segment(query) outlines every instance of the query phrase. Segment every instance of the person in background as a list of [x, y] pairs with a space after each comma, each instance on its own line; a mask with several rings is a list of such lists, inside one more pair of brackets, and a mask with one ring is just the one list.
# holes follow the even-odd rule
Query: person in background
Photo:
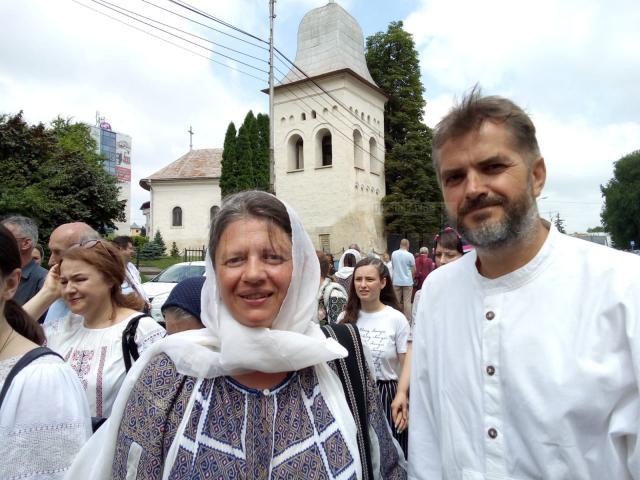
[[[345, 311], [339, 318], [339, 322], [353, 324], [357, 326], [364, 343], [372, 354], [379, 396], [389, 425], [393, 425], [391, 403], [395, 396], [397, 388], [397, 382], [404, 363], [410, 329], [409, 324], [401, 309], [394, 292], [388, 270], [380, 259], [369, 257], [358, 262], [353, 273], [353, 280], [350, 287], [349, 298]], [[393, 435], [402, 448], [406, 457], [408, 436], [406, 431], [395, 431]]]
[[382, 256], [382, 258], [383, 262], [389, 271], [390, 276], [393, 278], [393, 269], [391, 260], [390, 256], [388, 252], [384, 252]]
[[32, 254], [32, 258], [37, 265], [41, 265], [44, 258], [44, 251], [43, 247], [39, 244], [36, 244], [33, 249]]
[[402, 306], [403, 312], [408, 320], [411, 321], [411, 300], [414, 282], [413, 280], [415, 273], [415, 259], [409, 250], [410, 243], [408, 239], [402, 239], [400, 243], [399, 249], [394, 251], [391, 256], [393, 276], [393, 286], [396, 297]]
[[433, 254], [437, 268], [458, 259], [465, 253], [462, 239], [456, 230], [450, 227], [447, 227], [434, 238]]
[[[86, 392], [92, 416], [98, 418], [108, 417], [117, 394], [127, 372], [127, 365], [152, 344], [160, 340], [165, 334], [164, 329], [154, 320], [141, 312], [145, 304], [137, 294], [123, 294], [121, 288], [125, 275], [123, 258], [116, 247], [106, 240], [91, 240], [66, 250], [59, 266], [62, 297], [70, 312], [64, 316], [50, 321], [44, 326], [48, 347], [62, 355], [77, 374]], [[129, 337], [130, 341], [123, 341], [123, 336]]]
[[186, 278], [178, 283], [172, 290], [161, 309], [165, 322], [167, 334], [170, 335], [189, 330], [196, 330], [204, 328], [201, 319], [201, 299], [202, 289], [206, 278], [202, 276]]
[[142, 286], [140, 273], [136, 267], [131, 261], [135, 251], [132, 238], [128, 236], [118, 236], [113, 239], [113, 242], [117, 247], [122, 255], [125, 262], [127, 276], [122, 286], [123, 293], [127, 294], [133, 292], [137, 293], [145, 302], [149, 309], [150, 305], [148, 297]]
[[[49, 239], [49, 248], [50, 254], [48, 262], [51, 275], [57, 277], [59, 270], [57, 266], [60, 262], [65, 252], [74, 245], [93, 240], [97, 240], [101, 238], [98, 232], [97, 232], [84, 222], [74, 222], [61, 225], [53, 230]], [[61, 298], [60, 292], [49, 291], [47, 295], [39, 295], [38, 302], [39, 303], [35, 310], [41, 310], [41, 314], [47, 312], [44, 321], [45, 326], [51, 320], [63, 317], [70, 312], [67, 306]], [[44, 304], [44, 308], [40, 307]]]
[[317, 256], [320, 264], [320, 285], [317, 296], [318, 302], [318, 312], [315, 321], [321, 325], [336, 323], [340, 314], [343, 311], [347, 301], [347, 292], [342, 285], [336, 282], [332, 282], [328, 274], [330, 266], [330, 259], [321, 251], [316, 251]]
[[75, 456], [91, 434], [91, 421], [87, 401], [80, 382], [71, 368], [58, 355], [46, 354], [34, 359], [10, 379], [9, 374], [25, 356], [44, 344], [45, 339], [42, 327], [29, 316], [13, 298], [21, 278], [21, 257], [13, 234], [6, 228], [0, 225], [0, 391], [6, 391], [5, 397], [0, 396], [0, 476], [4, 480], [32, 479], [51, 480], [62, 479]]
[[329, 262], [329, 270], [327, 276], [328, 277], [332, 279], [332, 281], [335, 281], [334, 278], [336, 271], [336, 267], [334, 257], [332, 254], [326, 254], [327, 258]]
[[[431, 272], [435, 267], [433, 260], [429, 256], [429, 249], [424, 246], [420, 248], [419, 254], [416, 258], [415, 273], [415, 290], [418, 291], [420, 290], [424, 281]], [[414, 304], [415, 302], [415, 294], [414, 296]]]
[[38, 229], [36, 223], [30, 218], [17, 215], [4, 219], [2, 223], [14, 236], [19, 248], [21, 264], [21, 277], [20, 284], [13, 300], [22, 305], [35, 296], [42, 287], [48, 272], [32, 259], [33, 250], [38, 240]]
[[335, 281], [341, 285], [346, 290], [344, 291], [349, 292], [351, 277], [353, 270], [357, 262], [362, 258], [360, 252], [354, 249], [348, 249], [342, 255], [339, 262], [339, 268], [335, 275]]
[[[406, 357], [400, 378], [398, 382], [398, 387], [396, 395], [391, 405], [394, 427], [400, 431], [404, 431], [407, 428], [409, 419], [409, 398], [412, 352], [412, 337], [410, 336]], [[450, 227], [446, 227], [443, 231], [438, 234], [434, 239], [433, 249], [436, 269], [463, 256], [463, 246], [462, 241], [458, 233]], [[413, 330], [422, 293], [422, 289], [417, 291], [414, 300], [412, 315], [413, 320], [412, 325]]]

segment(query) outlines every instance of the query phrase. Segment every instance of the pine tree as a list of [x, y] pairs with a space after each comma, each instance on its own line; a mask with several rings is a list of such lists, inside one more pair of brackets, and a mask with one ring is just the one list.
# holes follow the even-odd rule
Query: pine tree
[[170, 256], [174, 258], [176, 258], [180, 256], [180, 253], [177, 247], [177, 245], [175, 241], [173, 243], [172, 241], [172, 246], [170, 252]]
[[560, 233], [566, 233], [566, 230], [564, 226], [564, 220], [561, 218], [559, 213], [558, 212], [553, 220], [553, 222], [555, 226]]
[[221, 193], [223, 198], [232, 193], [237, 191], [237, 166], [236, 143], [236, 129], [234, 124], [232, 121], [228, 127], [226, 133], [223, 148], [224, 148], [222, 156], [220, 184]]
[[237, 191], [240, 191], [255, 188], [254, 165], [254, 147], [256, 135], [256, 119], [252, 111], [249, 111], [245, 118], [243, 123], [238, 132], [236, 147], [238, 173], [237, 178]]
[[159, 256], [164, 256], [166, 251], [166, 246], [162, 236], [160, 232], [160, 230], [157, 230], [155, 234], [153, 242], [157, 247], [159, 252]]
[[420, 77], [420, 68], [418, 56], [412, 36], [403, 29], [403, 22], [390, 22], [387, 32], [379, 32], [367, 38], [366, 45], [367, 66], [375, 82], [390, 97], [385, 106], [385, 179], [387, 196], [383, 199], [385, 225], [387, 232], [400, 234], [419, 233], [424, 234], [436, 232], [441, 226], [443, 216], [441, 197], [431, 159], [431, 130], [423, 122], [423, 112], [426, 103], [423, 94], [424, 90]]
[[269, 139], [270, 131], [269, 116], [266, 114], [259, 113], [256, 119], [256, 136], [254, 162], [255, 188], [261, 190], [268, 191], [270, 178]]

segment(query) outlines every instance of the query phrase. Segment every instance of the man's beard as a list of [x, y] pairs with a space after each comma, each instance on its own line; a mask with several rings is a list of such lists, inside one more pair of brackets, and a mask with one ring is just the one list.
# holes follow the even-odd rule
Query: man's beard
[[[503, 196], [479, 197], [475, 200], [463, 203], [457, 213], [457, 218], [450, 219], [452, 224], [456, 224], [457, 230], [469, 243], [478, 248], [492, 250], [512, 245], [528, 238], [532, 238], [539, 219], [537, 205], [528, 188], [521, 196], [510, 202]], [[499, 220], [492, 220], [488, 219], [480, 222], [479, 226], [471, 228], [464, 224], [463, 216], [476, 209], [489, 206], [501, 206], [504, 210], [504, 216]]]

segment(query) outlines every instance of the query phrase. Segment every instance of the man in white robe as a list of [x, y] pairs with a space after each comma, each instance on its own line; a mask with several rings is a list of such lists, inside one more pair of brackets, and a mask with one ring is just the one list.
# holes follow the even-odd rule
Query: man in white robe
[[482, 97], [475, 90], [448, 114], [437, 126], [433, 142], [434, 163], [450, 220], [476, 249], [458, 261], [437, 269], [426, 279], [414, 332], [410, 406], [409, 477], [413, 479], [497, 480], [546, 479], [640, 479], [640, 389], [640, 257], [563, 235], [538, 215], [536, 200], [545, 185], [546, 171], [530, 118], [511, 101], [498, 97]]

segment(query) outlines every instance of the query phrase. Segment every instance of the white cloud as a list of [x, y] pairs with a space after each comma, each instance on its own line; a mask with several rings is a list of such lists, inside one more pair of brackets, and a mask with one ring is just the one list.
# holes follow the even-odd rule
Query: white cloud
[[496, 0], [490, 2], [422, 0], [416, 10], [406, 18], [405, 27], [412, 33], [421, 56], [421, 64], [428, 102], [425, 117], [428, 125], [434, 125], [461, 95], [478, 82], [486, 93], [509, 97], [531, 113], [539, 133], [539, 142], [547, 161], [548, 180], [540, 210], [558, 212], [566, 220], [569, 231], [582, 230], [600, 223], [601, 199], [599, 185], [607, 182], [612, 175], [612, 162], [640, 146], [639, 97], [637, 93], [640, 75], [640, 9], [633, 0], [615, 0], [605, 3], [594, 0], [543, 0], [531, 3]]

